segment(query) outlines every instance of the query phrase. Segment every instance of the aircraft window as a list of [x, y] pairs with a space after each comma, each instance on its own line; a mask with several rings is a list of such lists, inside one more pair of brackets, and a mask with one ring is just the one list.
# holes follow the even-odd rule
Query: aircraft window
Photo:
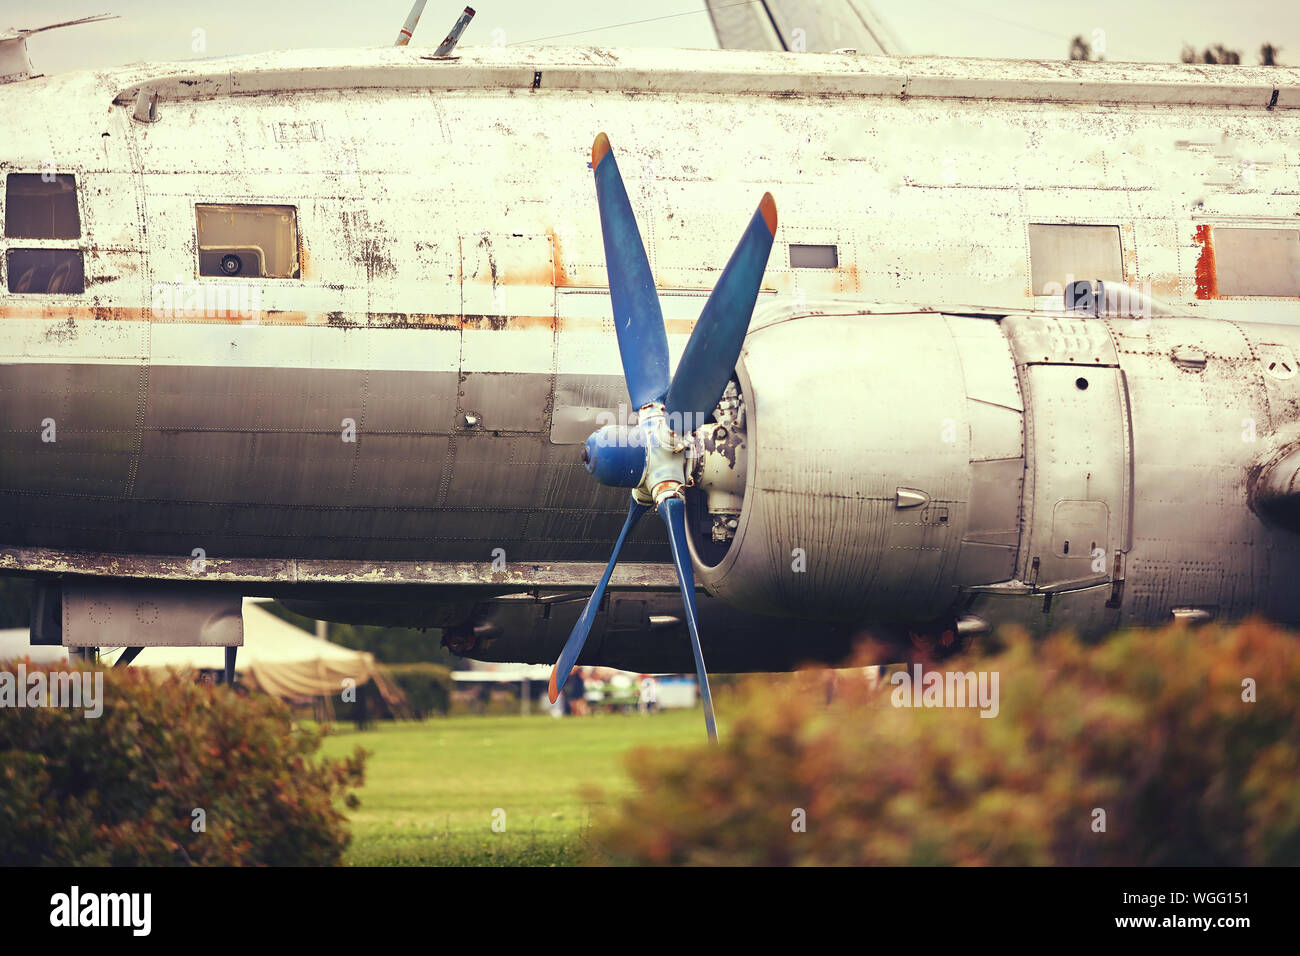
[[832, 245], [789, 244], [790, 266], [794, 268], [836, 268], [838, 264], [837, 246]]
[[1300, 296], [1300, 230], [1281, 228], [1251, 228], [1214, 226], [1212, 234], [1218, 293], [1224, 296]]
[[1114, 225], [1050, 224], [1029, 224], [1031, 283], [1035, 295], [1056, 294], [1075, 280], [1100, 280], [1122, 284], [1124, 280], [1119, 226]]
[[77, 203], [75, 176], [70, 174], [9, 173], [6, 179], [5, 200], [5, 236], [11, 238], [38, 239], [75, 239], [80, 237], [80, 224]]
[[81, 250], [43, 249], [24, 249], [17, 248], [7, 250], [6, 257], [7, 288], [10, 293], [83, 293], [85, 288], [83, 255]]
[[240, 204], [196, 204], [196, 212], [200, 276], [294, 278], [300, 277], [296, 207], [286, 205]]

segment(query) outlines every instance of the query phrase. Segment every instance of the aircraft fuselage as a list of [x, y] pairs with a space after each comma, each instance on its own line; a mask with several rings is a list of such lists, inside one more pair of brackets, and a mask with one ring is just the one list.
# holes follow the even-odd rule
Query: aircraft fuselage
[[[782, 212], [759, 309], [786, 311], [787, 322], [754, 329], [740, 370], [755, 391], [750, 447], [761, 448], [765, 416], [796, 405], [828, 428], [782, 435], [782, 460], [753, 458], [758, 490], [807, 498], [808, 510], [761, 512], [779, 529], [703, 583], [723, 599], [757, 614], [830, 620], [841, 636], [865, 620], [938, 621], [963, 615], [1097, 628], [1165, 620], [1176, 608], [1296, 619], [1294, 536], [1263, 523], [1248, 505], [1247, 471], [1296, 417], [1294, 317], [1300, 294], [1286, 279], [1300, 193], [1298, 71], [806, 55], [519, 49], [468, 51], [440, 61], [409, 49], [293, 54], [34, 79], [1, 87], [6, 129], [0, 160], [6, 174], [73, 177], [77, 234], [6, 229], [6, 288], [0, 291], [0, 381], [5, 449], [0, 470], [0, 570], [190, 580], [196, 548], [247, 594], [308, 585], [467, 586], [500, 595], [534, 580], [562, 589], [591, 581], [623, 520], [626, 493], [594, 484], [577, 457], [595, 427], [627, 415], [587, 151], [599, 129], [613, 139], [652, 261], [675, 361], [758, 196], [770, 189]], [[1096, 278], [1137, 288], [1174, 312], [1148, 321], [1051, 316], [1067, 280]], [[661, 531], [650, 523], [626, 546], [623, 585], [671, 595]], [[555, 626], [483, 642], [484, 656], [549, 661]], [[812, 313], [823, 299], [906, 305], [840, 307], [835, 323]], [[1258, 248], [1276, 239], [1280, 263], [1252, 272]], [[899, 509], [898, 488], [923, 491], [924, 507]], [[797, 547], [812, 570], [789, 570]], [[648, 604], [637, 632], [651, 642]]]

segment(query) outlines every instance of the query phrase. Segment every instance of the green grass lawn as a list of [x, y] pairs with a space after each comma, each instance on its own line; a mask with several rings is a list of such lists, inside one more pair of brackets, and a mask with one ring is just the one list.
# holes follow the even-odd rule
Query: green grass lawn
[[[323, 754], [338, 757], [359, 745], [370, 752], [358, 808], [350, 812], [353, 839], [345, 860], [352, 865], [569, 865], [581, 862], [586, 853], [585, 834], [592, 809], [579, 792], [585, 785], [595, 785], [609, 796], [625, 792], [631, 785], [624, 770], [623, 755], [636, 745], [692, 745], [704, 740], [703, 718], [699, 709], [650, 715], [626, 714], [557, 719], [546, 716], [465, 716], [404, 723], [384, 723], [361, 733], [342, 726], [324, 742]], [[504, 810], [505, 832], [493, 832], [494, 810]]]

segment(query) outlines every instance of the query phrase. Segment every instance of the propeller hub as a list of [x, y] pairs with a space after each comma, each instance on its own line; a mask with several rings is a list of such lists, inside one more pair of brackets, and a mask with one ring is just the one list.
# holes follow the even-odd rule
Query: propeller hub
[[648, 492], [657, 506], [670, 497], [680, 497], [687, 480], [685, 451], [692, 446], [672, 430], [668, 423], [666, 408], [662, 403], [655, 402], [642, 407], [639, 411], [638, 426], [643, 436], [645, 452], [645, 472], [640, 486]]
[[608, 486], [640, 489], [642, 500], [657, 505], [669, 497], [683, 497], [682, 489], [690, 485], [688, 459], [694, 458], [698, 439], [696, 435], [682, 436], [672, 429], [663, 403], [650, 403], [639, 409], [637, 426], [606, 425], [591, 434], [585, 443], [581, 457], [586, 470], [599, 482]]
[[607, 425], [597, 430], [587, 439], [582, 452], [582, 461], [587, 471], [599, 482], [607, 486], [633, 488], [640, 484], [645, 468], [645, 457], [641, 432], [633, 427], [618, 425]]

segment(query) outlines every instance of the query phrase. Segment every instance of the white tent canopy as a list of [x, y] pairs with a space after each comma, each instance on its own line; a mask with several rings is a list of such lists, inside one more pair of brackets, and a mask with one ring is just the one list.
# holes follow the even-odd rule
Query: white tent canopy
[[[401, 697], [381, 675], [371, 653], [348, 649], [319, 639], [270, 613], [253, 600], [245, 597], [243, 605], [244, 645], [238, 649], [235, 670], [242, 683], [259, 687], [265, 692], [287, 699], [302, 699], [340, 694], [349, 679], [358, 687], [373, 679], [384, 698], [392, 701]], [[226, 652], [223, 647], [151, 647], [143, 649], [131, 666], [158, 669], [222, 671]]]
[[[267, 662], [289, 662], [320, 659], [339, 662], [349, 662], [361, 659], [373, 660], [372, 655], [323, 641], [265, 610], [257, 599], [243, 598], [244, 644], [239, 650], [236, 671], [241, 674], [247, 673], [255, 660]], [[224, 648], [219, 646], [202, 647], [145, 647], [132, 666], [167, 667], [220, 670], [224, 668]]]

